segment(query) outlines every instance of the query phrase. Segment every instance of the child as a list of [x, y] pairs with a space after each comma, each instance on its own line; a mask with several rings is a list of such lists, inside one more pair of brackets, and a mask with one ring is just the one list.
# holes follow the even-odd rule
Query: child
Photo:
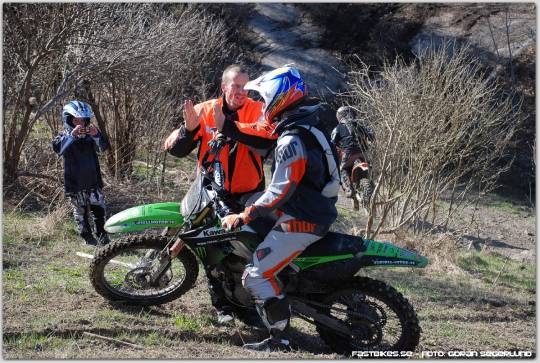
[[[75, 218], [80, 236], [84, 239], [87, 245], [95, 246], [99, 243], [106, 244], [110, 242], [109, 238], [104, 229], [106, 217], [106, 209], [102, 191], [103, 183], [96, 149], [103, 151], [109, 147], [107, 141], [98, 129], [90, 123], [93, 113], [90, 107], [84, 102], [74, 100], [64, 106], [62, 114], [64, 125], [64, 132], [51, 141], [53, 150], [64, 158], [64, 184], [65, 194], [73, 206]], [[90, 212], [92, 212], [99, 242], [93, 236], [88, 219]]]

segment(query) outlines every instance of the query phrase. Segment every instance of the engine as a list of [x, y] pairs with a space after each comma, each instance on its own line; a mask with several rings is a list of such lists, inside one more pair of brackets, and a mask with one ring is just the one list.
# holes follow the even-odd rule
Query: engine
[[247, 263], [245, 259], [239, 256], [230, 253], [212, 272], [212, 275], [216, 277], [222, 281], [223, 287], [229, 299], [233, 301], [236, 304], [246, 306], [250, 306], [253, 304], [251, 295], [242, 285], [242, 276]]

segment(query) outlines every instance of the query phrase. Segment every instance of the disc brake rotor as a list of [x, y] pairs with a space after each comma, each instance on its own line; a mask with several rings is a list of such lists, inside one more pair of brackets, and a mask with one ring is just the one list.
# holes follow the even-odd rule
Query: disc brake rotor
[[382, 329], [386, 321], [381, 321], [381, 317], [378, 312], [377, 306], [369, 302], [365, 301], [360, 304], [355, 304], [354, 308], [350, 307], [346, 310], [350, 312], [354, 312], [354, 314], [347, 313], [347, 320], [350, 325], [353, 337], [359, 341], [361, 345], [370, 346], [378, 345], [382, 341], [383, 333]]
[[132, 270], [127, 273], [124, 280], [127, 286], [131, 287], [130, 288], [139, 290], [159, 287], [162, 288], [166, 286], [172, 280], [173, 274], [171, 269], [169, 268], [160, 278], [157, 285], [152, 285], [149, 280], [149, 276], [151, 272], [150, 266], [145, 266], [143, 267], [138, 267]]
[[379, 325], [368, 319], [362, 318], [355, 318], [350, 322], [352, 326], [352, 330], [351, 328], [353, 338], [359, 342], [361, 346], [372, 347], [380, 344], [382, 340], [383, 334], [382, 328]]
[[381, 343], [383, 335], [383, 329], [387, 321], [387, 316], [383, 308], [374, 302], [367, 300], [365, 295], [361, 294], [354, 294], [348, 302], [341, 301], [347, 306], [347, 320], [350, 325], [353, 337], [359, 342], [361, 346], [365, 346], [372, 347]]

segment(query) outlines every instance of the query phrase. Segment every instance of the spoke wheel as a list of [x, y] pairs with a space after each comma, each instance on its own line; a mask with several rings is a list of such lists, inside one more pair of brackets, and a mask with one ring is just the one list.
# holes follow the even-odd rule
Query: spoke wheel
[[419, 342], [420, 330], [417, 317], [410, 303], [396, 290], [380, 281], [367, 278], [357, 278], [345, 288], [336, 291], [320, 301], [327, 307], [322, 310], [327, 314], [340, 321], [350, 329], [352, 335], [346, 336], [319, 324], [317, 329], [322, 339], [335, 351], [342, 354], [349, 354], [353, 351], [414, 351]]
[[151, 280], [151, 270], [159, 261], [158, 254], [166, 245], [167, 239], [160, 236], [137, 236], [114, 242], [98, 252], [90, 265], [90, 276], [92, 284], [99, 294], [111, 301], [121, 301], [129, 304], [142, 305], [153, 305], [165, 303], [174, 300], [193, 287], [198, 274], [198, 266], [195, 256], [185, 247], [177, 258], [173, 259], [170, 264], [156, 281]]

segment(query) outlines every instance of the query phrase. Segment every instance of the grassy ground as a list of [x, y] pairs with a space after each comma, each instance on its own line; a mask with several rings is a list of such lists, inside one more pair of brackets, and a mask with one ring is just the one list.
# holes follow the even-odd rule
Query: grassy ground
[[[75, 232], [69, 208], [64, 204], [50, 212], [28, 212], [28, 208], [13, 209], [18, 200], [4, 200], [3, 233], [3, 357], [7, 359], [135, 359], [140, 358], [255, 359], [259, 358], [290, 359], [330, 359], [341, 358], [329, 349], [306, 323], [293, 319], [293, 338], [303, 349], [289, 354], [248, 352], [241, 348], [242, 343], [262, 339], [265, 334], [241, 324], [223, 327], [217, 324], [209, 299], [204, 276], [200, 275], [196, 287], [175, 302], [151, 308], [133, 308], [111, 305], [94, 291], [87, 276], [89, 260], [78, 256], [77, 252], [92, 254], [94, 250], [83, 245]], [[434, 236], [422, 250], [433, 262], [425, 269], [371, 269], [361, 273], [385, 281], [399, 290], [412, 302], [418, 314], [423, 332], [418, 350], [535, 350], [536, 331], [535, 297], [536, 271], [534, 260], [516, 258], [511, 254], [500, 254], [496, 246], [505, 247], [502, 242], [517, 240], [522, 230], [534, 231], [535, 215], [531, 208], [513, 204], [503, 198], [488, 196], [484, 202], [482, 213], [485, 217], [481, 229], [491, 243], [489, 248], [458, 249], [440, 236]], [[146, 177], [154, 172], [142, 162], [135, 163], [132, 183], [108, 183], [105, 192], [110, 213], [115, 213], [127, 206], [158, 201], [179, 200], [190, 185], [194, 163], [194, 158], [179, 159], [171, 158], [167, 160], [166, 178], [159, 188], [160, 169], [151, 180]], [[357, 233], [363, 219], [349, 207], [347, 199], [338, 203], [339, 217], [333, 228], [346, 233]], [[129, 345], [99, 338], [92, 334], [134, 344]], [[528, 235], [530, 240], [525, 247], [534, 249], [534, 238]], [[396, 240], [388, 236], [379, 236], [381, 240]]]
[[[238, 322], [236, 326], [223, 327], [217, 325], [206, 290], [204, 276], [200, 276], [196, 287], [181, 298], [171, 303], [151, 308], [131, 308], [111, 305], [93, 291], [87, 276], [89, 260], [78, 256], [76, 252], [94, 253], [92, 249], [81, 245], [74, 231], [67, 208], [48, 215], [4, 211], [3, 286], [3, 357], [9, 359], [30, 359], [199, 358], [206, 359], [229, 358], [298, 358], [325, 359], [338, 358], [302, 322], [294, 321], [295, 337], [303, 350], [287, 354], [246, 352], [241, 347], [243, 342], [261, 339], [265, 335]], [[386, 281], [404, 294], [416, 308], [423, 331], [419, 350], [535, 350], [535, 283], [536, 268], [531, 262], [514, 260], [490, 251], [458, 251], [451, 266], [442, 266], [440, 262], [423, 270], [405, 269], [371, 269], [362, 273]], [[339, 222], [342, 229], [347, 229], [347, 219], [355, 217], [345, 207]], [[131, 346], [102, 339], [88, 333], [113, 338], [137, 345]]]

